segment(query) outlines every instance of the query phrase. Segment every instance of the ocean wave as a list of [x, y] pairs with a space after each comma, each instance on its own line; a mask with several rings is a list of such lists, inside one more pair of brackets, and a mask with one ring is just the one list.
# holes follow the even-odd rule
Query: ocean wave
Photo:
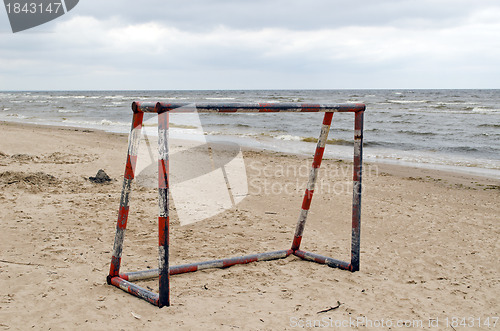
[[[328, 139], [326, 142], [326, 144], [331, 145], [338, 145], [351, 146], [353, 145], [353, 141], [352, 140], [336, 139]], [[308, 142], [318, 143], [318, 138], [311, 137], [307, 137], [305, 138], [301, 138], [301, 141]]]
[[433, 108], [438, 109], [448, 109], [450, 104], [448, 103], [439, 103], [435, 105], [432, 105]]
[[34, 119], [39, 119], [36, 117], [32, 116], [28, 116], [16, 113], [8, 113], [10, 114], [5, 114], [3, 120], [18, 122], [20, 120], [25, 123], [32, 123], [30, 122]]
[[290, 141], [302, 141], [303, 137], [290, 135], [281, 135], [273, 137], [276, 139]]
[[[187, 129], [199, 129], [199, 127], [191, 125], [179, 124], [174, 123], [170, 122], [169, 125], [170, 128]], [[154, 125], [155, 126], [157, 126], [156, 122]]]
[[487, 124], [482, 124], [478, 125], [478, 127], [493, 128], [500, 128], [500, 124], [489, 123]]
[[223, 133], [219, 131], [206, 131], [205, 130], [204, 135], [223, 135]]
[[87, 98], [87, 96], [81, 95], [76, 95], [74, 96], [68, 95], [64, 96], [56, 96], [53, 98], [60, 99], [83, 99]]
[[[412, 123], [411, 121], [407, 120], [395, 120], [391, 121], [391, 123], [396, 124], [408, 124]], [[385, 122], [379, 122], [382, 123], [387, 123]]]
[[478, 106], [480, 107], [473, 107], [472, 112], [477, 113], [489, 114], [492, 113], [500, 113], [500, 109], [499, 109], [484, 107]]
[[418, 110], [419, 113], [442, 114], [470, 114], [468, 115], [485, 114], [500, 113], [500, 109], [481, 109], [483, 108], [477, 109], [477, 107], [469, 106], [464, 107], [461, 109], [452, 109], [448, 107], [444, 106], [434, 106], [431, 108], [427, 108], [424, 110]]
[[442, 150], [456, 152], [477, 152], [480, 150], [478, 149], [473, 147], [465, 146], [459, 146], [455, 147], [447, 147], [440, 149]]
[[431, 155], [424, 153], [409, 154], [404, 152], [388, 150], [381, 150], [373, 154], [366, 155], [366, 159], [371, 158], [387, 160], [393, 160], [399, 162], [404, 162], [414, 166], [417, 165], [426, 165], [430, 167], [434, 167], [437, 165], [457, 167], [478, 168], [496, 170], [500, 170], [500, 162], [484, 159], [471, 159], [458, 157], [450, 155]]
[[436, 133], [432, 132], [422, 132], [410, 130], [399, 130], [398, 133], [400, 133], [410, 135], [414, 135], [431, 136], [436, 135]]
[[130, 126], [130, 122], [124, 122], [114, 121], [106, 119], [91, 121], [79, 120], [64, 118], [63, 116], [62, 121], [65, 124], [69, 124], [74, 125], [80, 127], [93, 126], [91, 127], [99, 126], [103, 126], [107, 127], [112, 126], [129, 127]]
[[397, 100], [387, 99], [389, 100], [385, 100], [390, 103], [401, 104], [406, 104], [423, 103], [429, 103], [432, 101], [428, 100]]
[[[234, 124], [230, 123], [209, 123], [211, 124], [206, 124], [207, 127], [232, 127], [243, 128], [247, 128], [251, 127], [251, 126], [247, 124], [235, 123]], [[225, 114], [220, 114], [223, 115], [227, 115]]]
[[352, 146], [354, 142], [352, 140], [336, 139], [328, 139], [326, 143], [326, 144], [333, 145], [339, 145], [348, 146]]
[[479, 133], [481, 134], [476, 134], [472, 136], [474, 137], [493, 137], [500, 136], [500, 133]]
[[60, 106], [62, 107], [57, 107], [56, 111], [59, 113], [79, 113], [80, 111], [72, 109], [65, 109], [67, 108]]
[[119, 126], [127, 125], [130, 123], [117, 122], [105, 119], [104, 119], [100, 121], [100, 124], [106, 126], [116, 125]]

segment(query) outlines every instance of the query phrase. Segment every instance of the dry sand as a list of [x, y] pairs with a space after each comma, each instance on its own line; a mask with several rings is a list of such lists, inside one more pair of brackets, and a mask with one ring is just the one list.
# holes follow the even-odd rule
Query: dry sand
[[[32, 329], [55, 330], [62, 329], [131, 330], [145, 327], [158, 329], [289, 330], [313, 325], [328, 326], [359, 319], [360, 325], [347, 324], [343, 329], [388, 330], [388, 321], [422, 321], [423, 329], [444, 330], [492, 330], [482, 324], [489, 316], [491, 326], [500, 313], [499, 238], [500, 193], [498, 180], [429, 170], [370, 164], [365, 165], [362, 213], [361, 271], [352, 273], [292, 258], [171, 276], [171, 307], [159, 309], [106, 283], [114, 236], [127, 144], [127, 136], [90, 130], [0, 123], [0, 330]], [[250, 186], [250, 196], [234, 208], [204, 221], [181, 227], [173, 214], [171, 231], [171, 257], [173, 265], [289, 248], [300, 208], [307, 173], [293, 173], [292, 169], [308, 168], [311, 159], [281, 154], [246, 151], [244, 155]], [[350, 163], [327, 159], [322, 166], [323, 189], [316, 189], [301, 248], [348, 261], [350, 240]], [[157, 190], [138, 187], [133, 193], [122, 266], [123, 271], [143, 270], [157, 266]], [[103, 168], [113, 180], [110, 184], [94, 184], [87, 180]], [[445, 324], [455, 318], [475, 318], [468, 327]], [[139, 283], [156, 289], [156, 281]], [[279, 187], [287, 189], [279, 194]]]

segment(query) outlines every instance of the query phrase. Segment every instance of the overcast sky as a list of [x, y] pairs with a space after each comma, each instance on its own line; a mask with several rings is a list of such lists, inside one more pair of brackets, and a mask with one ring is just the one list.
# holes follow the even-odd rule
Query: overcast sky
[[0, 7], [0, 90], [36, 90], [241, 89], [338, 89], [385, 88], [500, 88], [500, 0], [200, 0], [80, 0], [79, 4], [67, 14], [44, 25], [12, 34], [5, 9]]

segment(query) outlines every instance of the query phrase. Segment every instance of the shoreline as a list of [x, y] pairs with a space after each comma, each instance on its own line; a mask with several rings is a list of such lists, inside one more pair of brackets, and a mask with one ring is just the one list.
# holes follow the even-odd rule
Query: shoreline
[[[22, 122], [21, 117], [33, 123], [67, 126], [77, 126], [125, 133], [129, 131], [130, 103], [135, 100], [183, 100], [187, 102], [218, 100], [237, 100], [243, 102], [252, 102], [256, 100], [272, 102], [331, 102], [362, 102], [370, 106], [366, 114], [365, 148], [364, 161], [425, 167], [462, 172], [500, 179], [500, 161], [498, 157], [498, 145], [493, 143], [498, 135], [498, 123], [497, 95], [483, 90], [466, 91], [424, 89], [420, 91], [403, 91], [399, 92], [392, 90], [381, 90], [370, 93], [354, 90], [345, 90], [310, 91], [296, 90], [292, 93], [283, 92], [279, 93], [264, 90], [257, 92], [218, 91], [214, 99], [214, 92], [192, 91], [154, 91], [113, 93], [93, 91], [19, 93], [10, 95], [3, 94], [1, 120]], [[240, 125], [240, 118], [206, 118], [202, 128], [213, 137], [228, 135], [227, 139], [242, 145], [308, 155], [313, 148], [306, 142], [316, 138], [318, 132], [311, 127], [317, 124], [315, 120], [304, 115], [308, 119], [298, 126], [292, 118], [285, 118], [286, 125], [279, 126], [277, 122], [255, 117], [249, 118], [248, 126]], [[337, 142], [335, 148], [326, 148], [326, 155], [336, 158], [349, 158], [351, 150], [346, 146], [352, 138], [349, 127], [350, 116], [339, 116], [334, 123], [339, 132], [331, 132]], [[191, 130], [174, 129], [170, 132], [174, 138], [186, 138], [192, 134]], [[179, 118], [179, 124], [191, 124], [192, 120], [186, 121]], [[28, 103], [30, 107], [21, 106]]]
[[[384, 162], [384, 160], [373, 162], [364, 160], [363, 165], [372, 168], [377, 166], [379, 172], [390, 175], [394, 175], [403, 178], [413, 178], [433, 180], [447, 182], [451, 185], [464, 185], [470, 187], [477, 187], [500, 186], [500, 177], [496, 178], [489, 177], [488, 174], [478, 174], [467, 171], [467, 167], [455, 167], [427, 164], [420, 166], [412, 164], [396, 164], [399, 162]], [[104, 130], [98, 129], [68, 126], [47, 125], [41, 124], [0, 121], [0, 126], [11, 126], [19, 129], [28, 128], [50, 131], [54, 130], [59, 131], [70, 131], [86, 133], [93, 133], [104, 136], [108, 135], [113, 136], [122, 137], [127, 141], [129, 133], [112, 132]], [[311, 155], [307, 155], [299, 153], [293, 153], [283, 152], [267, 149], [262, 150], [254, 147], [245, 146], [241, 146], [242, 151], [248, 151], [272, 155], [285, 155], [297, 157], [301, 159], [308, 159], [312, 157], [314, 152], [314, 147], [311, 151]], [[325, 156], [323, 160], [351, 163], [352, 161], [348, 159], [329, 158]], [[191, 140], [175, 139], [174, 142], [190, 144], [194, 142]], [[226, 142], [217, 142], [215, 143], [224, 145]], [[432, 169], [433, 165], [441, 169]], [[492, 169], [483, 169], [486, 171]]]

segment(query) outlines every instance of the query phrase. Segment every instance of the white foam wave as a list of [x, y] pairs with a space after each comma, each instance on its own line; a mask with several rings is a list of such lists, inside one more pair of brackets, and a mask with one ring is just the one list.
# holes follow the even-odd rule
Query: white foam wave
[[78, 110], [66, 109], [58, 109], [57, 111], [60, 113], [76, 113], [80, 112]]
[[8, 117], [13, 117], [21, 119], [25, 119], [27, 117], [16, 113], [10, 113], [5, 115]]
[[483, 107], [474, 107], [472, 110], [472, 112], [477, 113], [482, 113], [486, 114], [495, 113], [499, 113], [500, 111], [500, 109], [489, 108]]
[[78, 95], [74, 96], [58, 96], [55, 98], [60, 99], [84, 99], [88, 97], [86, 96], [81, 95]]
[[427, 100], [394, 100], [388, 99], [390, 100], [386, 100], [391, 103], [404, 104], [422, 103], [428, 103], [431, 101]]
[[107, 120], [107, 119], [92, 121], [76, 120], [74, 119], [62, 118], [62, 122], [65, 124], [69, 124], [74, 125], [80, 127], [103, 127], [101, 126], [107, 127], [111, 126], [118, 127], [130, 127], [130, 123], [128, 122], [123, 122]]
[[282, 140], [291, 141], [300, 141], [303, 139], [299, 136], [287, 135], [279, 135], [275, 137], [274, 138]]

